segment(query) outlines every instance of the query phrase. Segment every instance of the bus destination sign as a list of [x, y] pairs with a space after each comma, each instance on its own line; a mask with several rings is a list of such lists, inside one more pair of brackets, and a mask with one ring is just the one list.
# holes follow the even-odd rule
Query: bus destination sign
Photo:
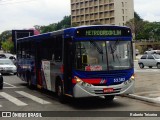
[[86, 36], [121, 36], [122, 34], [121, 30], [86, 30], [85, 35]]
[[116, 36], [114, 37], [125, 36], [131, 36], [131, 32], [130, 29], [126, 28], [128, 29], [124, 28], [126, 29], [122, 28], [113, 28], [115, 29], [111, 28], [107, 28], [101, 27], [103, 28], [81, 28], [77, 29], [76, 34], [77, 37], [112, 37]]

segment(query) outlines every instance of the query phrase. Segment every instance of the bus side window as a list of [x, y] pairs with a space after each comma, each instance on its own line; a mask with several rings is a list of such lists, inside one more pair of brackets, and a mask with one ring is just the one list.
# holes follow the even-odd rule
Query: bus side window
[[[63, 40], [61, 36], [60, 36], [58, 37], [57, 37], [54, 45], [55, 49], [54, 56], [55, 62], [61, 62], [62, 60], [62, 50], [63, 44], [62, 40]], [[52, 57], [53, 57], [53, 56], [52, 55]]]

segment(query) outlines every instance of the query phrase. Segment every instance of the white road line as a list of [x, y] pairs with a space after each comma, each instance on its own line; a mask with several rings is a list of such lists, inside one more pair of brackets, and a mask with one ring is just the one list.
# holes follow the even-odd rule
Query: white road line
[[27, 104], [23, 102], [12, 96], [4, 92], [0, 92], [0, 95], [11, 102], [17, 105], [18, 106], [26, 106]]
[[155, 100], [160, 101], [160, 97], [156, 97], [158, 98], [154, 98]]
[[160, 72], [159, 70], [153, 69], [136, 69], [133, 71], [138, 72]]
[[1, 108], [3, 106], [1, 105], [0, 105]]
[[17, 87], [13, 85], [6, 82], [3, 83], [6, 84], [15, 88]]
[[23, 87], [2, 87], [5, 88], [9, 89], [20, 88], [27, 88], [25, 87], [21, 86]]
[[51, 103], [40, 98], [27, 93], [23, 91], [14, 91], [21, 95], [26, 97], [32, 100], [41, 104], [51, 104]]

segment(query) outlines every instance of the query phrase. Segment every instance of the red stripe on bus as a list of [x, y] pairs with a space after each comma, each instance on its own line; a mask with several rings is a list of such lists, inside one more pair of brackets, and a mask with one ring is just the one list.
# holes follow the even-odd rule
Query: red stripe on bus
[[[102, 78], [96, 78], [94, 79], [80, 79], [83, 81], [90, 84], [103, 84], [107, 83], [107, 80], [103, 80]], [[75, 84], [77, 83], [75, 79], [72, 79], [72, 83]]]

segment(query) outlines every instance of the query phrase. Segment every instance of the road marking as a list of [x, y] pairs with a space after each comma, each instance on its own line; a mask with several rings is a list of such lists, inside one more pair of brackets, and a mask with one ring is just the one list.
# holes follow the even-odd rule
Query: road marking
[[1, 108], [3, 106], [1, 105], [0, 105]]
[[114, 100], [117, 100], [119, 98], [114, 98]]
[[158, 98], [154, 98], [155, 100], [160, 101], [160, 97], [156, 97]]
[[15, 88], [17, 87], [13, 85], [6, 82], [3, 83], [6, 84]]
[[27, 88], [25, 87], [2, 87], [5, 88], [10, 89], [21, 88]]
[[51, 104], [51, 103], [40, 98], [27, 93], [23, 91], [14, 91], [21, 95], [26, 97], [32, 100], [41, 104]]
[[3, 83], [6, 84], [12, 87], [2, 87], [5, 88], [12, 88], [10, 89], [17, 88], [27, 88], [22, 86], [18, 87], [6, 82]]
[[152, 69], [134, 69], [135, 72], [160, 72], [160, 70]]
[[4, 92], [0, 92], [0, 95], [11, 102], [17, 105], [18, 106], [26, 106], [27, 104], [23, 102], [12, 96]]

